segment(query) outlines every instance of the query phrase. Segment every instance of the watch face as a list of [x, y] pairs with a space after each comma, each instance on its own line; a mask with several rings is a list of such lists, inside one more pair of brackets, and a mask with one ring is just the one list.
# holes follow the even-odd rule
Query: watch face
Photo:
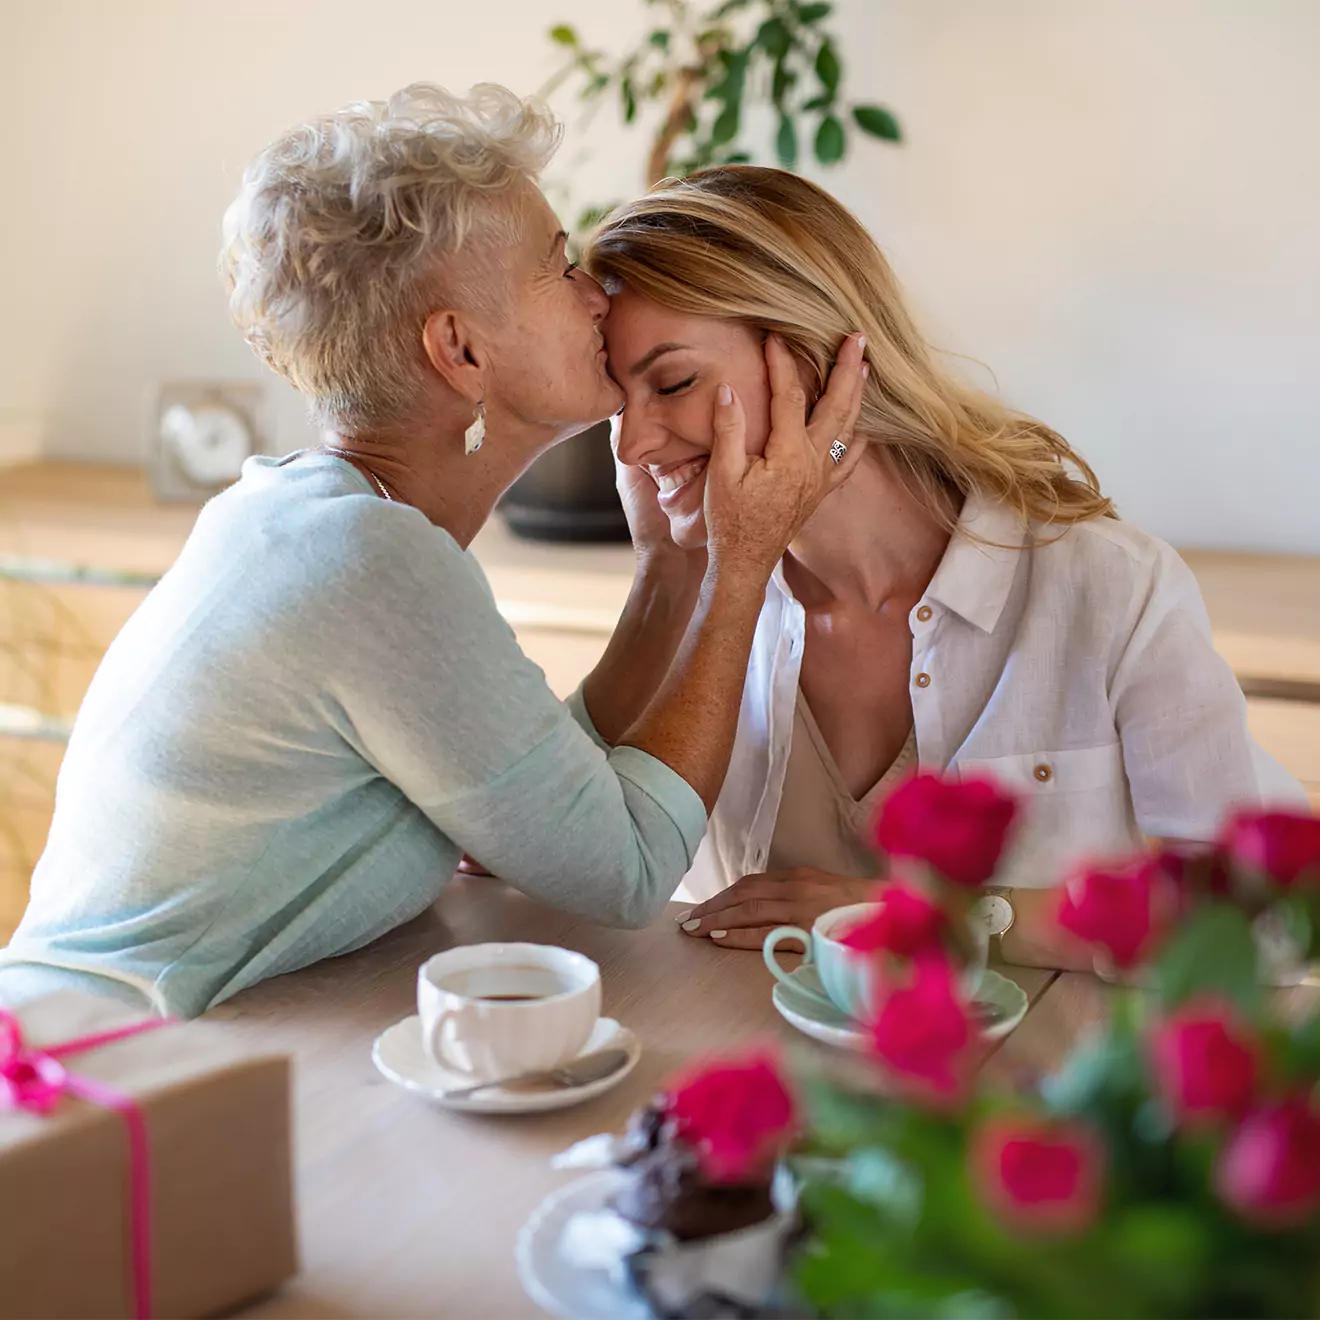
[[204, 404], [190, 408], [179, 403], [166, 410], [161, 422], [162, 437], [172, 446], [180, 467], [189, 480], [201, 486], [221, 486], [237, 479], [244, 461], [252, 451], [252, 437], [245, 419], [236, 410], [217, 404]]
[[997, 894], [988, 894], [979, 899], [972, 909], [972, 919], [980, 923], [988, 936], [1001, 936], [1013, 925], [1014, 915], [1012, 905], [1005, 896]]

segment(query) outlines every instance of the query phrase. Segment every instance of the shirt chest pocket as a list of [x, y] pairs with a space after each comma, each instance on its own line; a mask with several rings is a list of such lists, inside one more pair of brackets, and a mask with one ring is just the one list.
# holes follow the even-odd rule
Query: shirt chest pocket
[[1123, 761], [1121, 743], [1074, 750], [1032, 752], [1003, 757], [961, 760], [956, 767], [960, 775], [988, 777], [1019, 799], [1019, 815], [996, 884], [1036, 888], [1058, 883], [1078, 864], [1087, 859], [1122, 854], [1140, 846]]

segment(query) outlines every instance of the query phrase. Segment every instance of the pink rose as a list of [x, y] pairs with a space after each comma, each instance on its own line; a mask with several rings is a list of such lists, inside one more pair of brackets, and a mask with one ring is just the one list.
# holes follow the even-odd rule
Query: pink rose
[[696, 1150], [705, 1176], [713, 1183], [737, 1183], [753, 1175], [766, 1159], [776, 1157], [789, 1142], [797, 1126], [796, 1108], [773, 1057], [763, 1051], [745, 1057], [700, 1065], [667, 1087], [667, 1113], [675, 1123], [677, 1133]]
[[884, 952], [909, 958], [923, 951], [939, 948], [942, 935], [947, 926], [947, 918], [942, 908], [914, 886], [898, 882], [881, 887], [874, 901], [880, 906], [873, 914], [850, 927], [837, 941], [860, 954]]
[[1020, 1116], [1002, 1116], [988, 1120], [973, 1136], [968, 1150], [972, 1178], [986, 1204], [1011, 1227], [1042, 1235], [1061, 1236], [1081, 1233], [1095, 1221], [1100, 1205], [1104, 1163], [1101, 1144], [1090, 1130], [1077, 1123], [1053, 1122]]
[[946, 780], [934, 774], [921, 773], [906, 780], [884, 801], [874, 823], [873, 843], [878, 850], [892, 857], [911, 857], [925, 862], [949, 881], [967, 887], [979, 887], [994, 874], [1017, 808], [1014, 801], [987, 779]]
[[1227, 1006], [1203, 1001], [1182, 1006], [1156, 1027], [1150, 1036], [1149, 1053], [1159, 1092], [1177, 1121], [1195, 1125], [1238, 1118], [1249, 1108], [1256, 1094], [1260, 1071], [1260, 1047]]
[[1288, 1228], [1308, 1220], [1320, 1206], [1320, 1117], [1304, 1094], [1255, 1109], [1245, 1118], [1221, 1150], [1215, 1172], [1215, 1185], [1223, 1200], [1245, 1218], [1267, 1227]]
[[1251, 873], [1266, 875], [1283, 887], [1299, 884], [1320, 885], [1320, 817], [1281, 811], [1255, 813], [1243, 812], [1231, 819], [1221, 836], [1220, 847], [1236, 865]]
[[1131, 968], [1148, 956], [1178, 910], [1180, 894], [1162, 858], [1142, 858], [1117, 868], [1092, 870], [1071, 878], [1064, 887], [1056, 919], [1062, 929], [1090, 944], [1103, 947], [1119, 968]]
[[969, 1048], [973, 1035], [968, 1009], [959, 992], [956, 971], [946, 955], [927, 952], [916, 957], [909, 982], [886, 994], [871, 1029], [873, 1050], [901, 1081], [933, 1099], [950, 1100], [962, 1093], [970, 1065]]

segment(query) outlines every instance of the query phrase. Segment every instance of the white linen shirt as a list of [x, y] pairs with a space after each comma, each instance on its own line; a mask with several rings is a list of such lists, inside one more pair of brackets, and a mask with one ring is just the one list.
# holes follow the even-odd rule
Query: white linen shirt
[[[989, 775], [1021, 797], [1023, 811], [996, 883], [1031, 888], [1054, 884], [1082, 859], [1130, 852], [1145, 836], [1203, 840], [1213, 838], [1224, 815], [1237, 804], [1306, 803], [1300, 785], [1250, 737], [1244, 700], [1230, 667], [1213, 649], [1208, 618], [1193, 574], [1169, 545], [1118, 519], [1092, 519], [1060, 531], [1046, 524], [1025, 525], [1009, 507], [973, 494], [928, 589], [908, 617], [913, 640], [910, 688], [920, 768], [957, 775]], [[787, 766], [804, 644], [805, 613], [777, 569], [769, 585], [753, 642], [730, 769], [683, 892], [702, 902], [741, 877], [765, 870]]]

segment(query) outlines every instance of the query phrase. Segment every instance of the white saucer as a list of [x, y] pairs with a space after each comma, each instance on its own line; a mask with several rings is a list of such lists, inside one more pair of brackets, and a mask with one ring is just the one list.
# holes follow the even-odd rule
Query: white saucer
[[577, 1087], [525, 1092], [491, 1087], [464, 1099], [445, 1100], [442, 1092], [472, 1084], [472, 1078], [440, 1066], [423, 1049], [419, 1016], [412, 1015], [395, 1024], [376, 1039], [372, 1049], [372, 1062], [387, 1079], [443, 1108], [456, 1111], [485, 1114], [506, 1114], [540, 1112], [564, 1108], [584, 1102], [614, 1087], [633, 1070], [641, 1056], [641, 1046], [634, 1034], [612, 1018], [600, 1017], [580, 1054], [586, 1054], [609, 1047], [626, 1050], [627, 1060], [609, 1076]]
[[[815, 967], [804, 963], [793, 972], [789, 983], [777, 980], [771, 995], [775, 1008], [790, 1024], [811, 1038], [836, 1047], [857, 1051], [869, 1050], [869, 1033], [853, 1019], [832, 1004], [821, 1002], [817, 997], [825, 994]], [[975, 998], [976, 1004], [994, 1011], [994, 1017], [978, 1026], [983, 1040], [998, 1040], [1013, 1030], [1026, 1014], [1029, 1004], [1026, 994], [1016, 983], [991, 970], [985, 970]]]
[[545, 1310], [569, 1320], [651, 1320], [651, 1309], [637, 1294], [623, 1289], [612, 1274], [603, 1269], [584, 1269], [565, 1260], [559, 1248], [565, 1227], [574, 1214], [602, 1209], [624, 1175], [617, 1169], [604, 1169], [578, 1179], [546, 1197], [519, 1232], [515, 1253], [520, 1279], [529, 1296]]

